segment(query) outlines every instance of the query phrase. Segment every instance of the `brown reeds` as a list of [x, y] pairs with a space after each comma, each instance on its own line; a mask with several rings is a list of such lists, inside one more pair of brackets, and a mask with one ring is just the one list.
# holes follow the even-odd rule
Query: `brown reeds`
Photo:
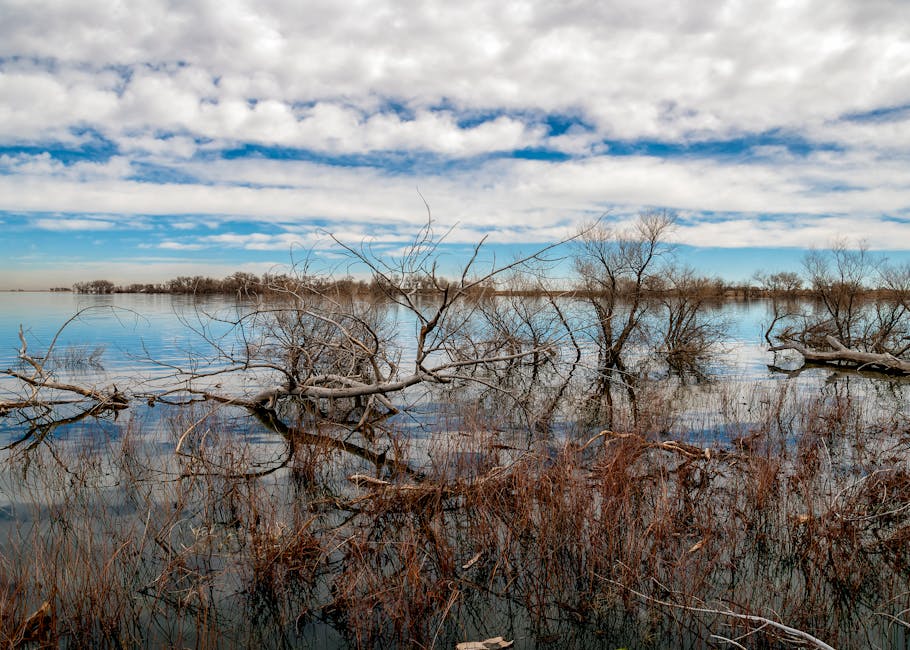
[[[384, 453], [356, 455], [353, 441], [332, 445], [330, 429], [266, 446], [236, 432], [235, 411], [222, 406], [209, 413], [175, 409], [168, 432], [148, 436], [138, 424], [123, 427], [124, 435], [75, 440], [46, 440], [29, 450], [11, 449], [3, 474], [4, 506], [0, 562], [0, 643], [7, 647], [72, 646], [284, 647], [319, 642], [349, 647], [452, 647], [455, 642], [502, 636], [520, 645], [552, 643], [564, 648], [608, 644], [641, 647], [779, 647], [795, 643], [853, 647], [895, 636], [906, 626], [910, 572], [910, 474], [904, 462], [910, 441], [905, 425], [867, 411], [862, 402], [838, 393], [813, 397], [784, 390], [757, 397], [748, 427], [731, 411], [729, 443], [706, 443], [666, 432], [668, 414], [642, 412], [637, 427], [582, 436], [536, 437], [491, 428], [491, 413], [471, 411], [425, 440], [387, 426], [372, 443]], [[384, 460], [426, 453], [419, 472], [397, 472]], [[665, 412], [671, 405], [654, 397], [653, 410]]]

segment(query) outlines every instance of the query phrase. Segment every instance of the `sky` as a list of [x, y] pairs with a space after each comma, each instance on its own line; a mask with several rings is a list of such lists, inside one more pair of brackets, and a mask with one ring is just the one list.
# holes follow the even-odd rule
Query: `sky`
[[442, 251], [453, 266], [482, 238], [499, 261], [561, 239], [601, 215], [618, 229], [643, 210], [670, 210], [679, 220], [671, 236], [682, 262], [732, 281], [747, 278], [756, 270], [797, 270], [804, 251], [845, 237], [896, 259], [907, 259], [910, 240], [910, 3], [900, 0], [659, 0], [577, 0], [524, 2], [225, 0], [0, 0], [0, 288], [43, 288], [98, 278], [120, 282], [159, 281], [179, 275], [224, 276], [235, 271], [269, 272], [308, 255], [340, 274], [351, 271], [330, 236], [394, 256], [426, 222], [428, 203], [438, 232], [452, 230]]

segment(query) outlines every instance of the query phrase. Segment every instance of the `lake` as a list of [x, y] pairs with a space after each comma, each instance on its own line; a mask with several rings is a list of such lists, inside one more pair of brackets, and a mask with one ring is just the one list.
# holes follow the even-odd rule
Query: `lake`
[[[97, 350], [99, 364], [59, 369], [62, 380], [91, 385], [143, 386], [152, 393], [170, 388], [172, 365], [185, 365], [189, 359], [198, 359], [197, 364], [213, 363], [211, 345], [200, 333], [216, 339], [230, 333], [230, 325], [210, 319], [210, 315], [230, 320], [237, 317], [238, 301], [222, 296], [195, 296], [156, 294], [127, 294], [93, 295], [41, 292], [0, 292], [0, 368], [16, 367], [19, 347], [18, 332], [21, 325], [31, 352], [44, 352], [63, 324], [79, 313], [61, 332], [55, 347], [58, 352], [72, 351], [75, 356], [86, 356]], [[852, 392], [860, 391], [876, 409], [895, 409], [894, 391], [903, 395], [907, 389], [901, 381], [871, 377], [865, 382], [821, 368], [809, 369], [794, 378], [768, 369], [774, 363], [784, 367], [798, 367], [801, 359], [794, 353], [770, 354], [762, 337], [770, 317], [769, 304], [762, 300], [725, 302], [710, 309], [711, 318], [726, 323], [726, 334], [707, 366], [707, 380], [677, 388], [689, 404], [681, 410], [678, 435], [694, 435], [703, 430], [712, 438], [719, 423], [713, 421], [717, 397], [745, 403], [759, 390], [770, 391], [783, 382], [809, 394], [826, 387], [830, 392], [845, 384]], [[386, 316], [396, 331], [403, 363], [414, 356], [413, 335], [418, 326], [412, 313], [393, 305]], [[9, 398], [21, 389], [15, 381], [5, 376], [0, 383]], [[16, 426], [0, 420], [0, 429], [7, 438], [15, 434]], [[141, 403], [130, 408], [142, 412]]]
[[[910, 605], [910, 470], [907, 380], [821, 368], [799, 371], [800, 358], [769, 353], [762, 337], [770, 315], [767, 301], [729, 301], [710, 307], [710, 318], [728, 326], [700, 375], [673, 375], [641, 342], [629, 352], [642, 374], [591, 399], [595, 353], [579, 303], [563, 301], [566, 319], [578, 324], [579, 371], [565, 371], [572, 351], [554, 353], [541, 378], [524, 362], [476, 371], [473, 386], [417, 384], [388, 395], [398, 413], [362, 400], [313, 398], [264, 409], [203, 397], [191, 387], [245, 397], [275, 384], [275, 368], [238, 365], [229, 358], [269, 360], [267, 342], [231, 325], [246, 307], [228, 298], [133, 294], [0, 293], [0, 368], [18, 368], [20, 324], [32, 355], [42, 354], [69, 318], [55, 345], [54, 380], [99, 389], [114, 385], [130, 397], [126, 408], [95, 408], [89, 400], [11, 410], [0, 419], [0, 639], [19, 639], [45, 603], [66, 626], [40, 632], [68, 646], [325, 647], [453, 646], [455, 642], [505, 635], [521, 647], [707, 647], [710, 636], [779, 644], [793, 640], [779, 629], [734, 616], [758, 613], [845, 646], [906, 647], [904, 613]], [[414, 343], [420, 324], [412, 312], [384, 303], [370, 312], [391, 350], [387, 362], [407, 375], [418, 353]], [[345, 364], [344, 346], [326, 337], [316, 350], [334, 367]], [[22, 399], [28, 388], [8, 375], [0, 381], [0, 402]], [[270, 332], [312, 336], [324, 318], [302, 328], [293, 320]], [[450, 352], [481, 348], [466, 317], [464, 339]], [[497, 324], [488, 318], [476, 331], [482, 335]], [[552, 419], [538, 417], [556, 399]], [[498, 346], [484, 354], [509, 356]]]

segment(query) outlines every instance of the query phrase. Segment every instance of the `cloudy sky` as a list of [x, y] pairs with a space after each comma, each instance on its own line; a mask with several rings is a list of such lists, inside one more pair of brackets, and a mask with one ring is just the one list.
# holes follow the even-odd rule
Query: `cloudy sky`
[[397, 250], [426, 218], [425, 197], [440, 228], [456, 224], [447, 250], [453, 259], [484, 234], [501, 256], [555, 240], [602, 213], [619, 223], [642, 209], [665, 208], [678, 213], [680, 254], [700, 269], [736, 280], [757, 268], [796, 268], [802, 249], [845, 235], [900, 258], [910, 247], [910, 3], [899, 0], [710, 1], [590, 0], [507, 2], [280, 0], [143, 0], [0, 0], [0, 288], [67, 285], [78, 279], [159, 280], [179, 274], [224, 275], [238, 269], [260, 273], [306, 251], [324, 260], [334, 259], [326, 231], [352, 243], [370, 239], [379, 250]]

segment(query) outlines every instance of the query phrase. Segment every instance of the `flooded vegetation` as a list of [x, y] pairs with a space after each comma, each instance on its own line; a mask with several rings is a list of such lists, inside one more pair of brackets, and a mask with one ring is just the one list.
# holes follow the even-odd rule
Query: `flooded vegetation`
[[672, 221], [656, 213], [620, 234], [594, 226], [568, 244], [578, 282], [570, 290], [555, 291], [545, 277], [557, 248], [499, 266], [471, 262], [454, 281], [436, 276], [437, 240], [429, 228], [400, 258], [379, 258], [367, 248], [342, 248], [371, 274], [368, 293], [296, 270], [295, 281], [237, 297], [136, 295], [14, 294], [4, 297], [0, 435], [0, 640], [9, 647], [444, 647], [501, 636], [520, 647], [876, 647], [905, 648], [910, 617], [910, 420], [904, 367], [910, 333], [910, 272], [886, 266], [845, 247], [808, 257], [804, 274], [762, 276], [765, 298], [751, 302], [721, 301], [695, 272], [674, 266], [665, 238]]

